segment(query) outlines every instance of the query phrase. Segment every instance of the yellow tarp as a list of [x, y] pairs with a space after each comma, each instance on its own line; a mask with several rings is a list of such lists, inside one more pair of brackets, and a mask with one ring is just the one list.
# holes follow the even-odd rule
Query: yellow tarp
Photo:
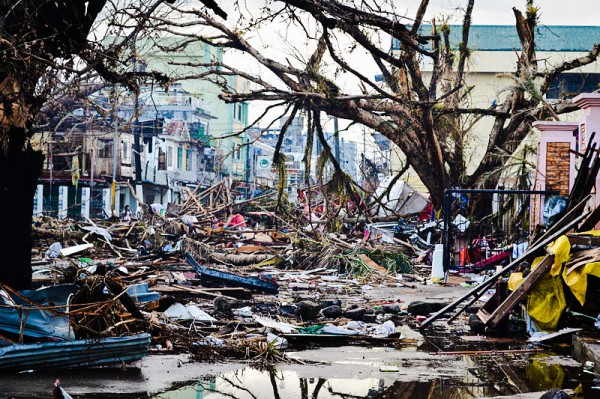
[[[522, 272], [514, 272], [510, 274], [508, 281], [508, 286], [509, 290], [513, 291], [522, 283], [525, 278]], [[538, 257], [533, 260], [531, 267], [531, 270], [535, 269], [541, 262], [542, 261], [544, 257]]]
[[600, 278], [600, 262], [592, 262], [594, 263], [589, 263], [582, 267], [577, 268], [567, 275], [567, 268], [563, 272], [563, 278], [569, 288], [581, 305], [584, 305], [587, 289], [587, 277], [589, 274]]
[[527, 304], [527, 311], [532, 320], [540, 331], [555, 331], [559, 321], [566, 307], [566, 302], [563, 289], [562, 280], [560, 276], [554, 276], [550, 274], [545, 274], [534, 286], [529, 296]]
[[[561, 236], [546, 248], [548, 253], [554, 255], [554, 263], [549, 273], [543, 276], [534, 286], [529, 296], [527, 306], [527, 310], [532, 320], [540, 331], [555, 331], [559, 321], [566, 307], [566, 302], [563, 289], [561, 274], [564, 263], [569, 260], [571, 246], [566, 236]], [[538, 257], [532, 266], [532, 270], [542, 260]]]
[[554, 263], [549, 273], [554, 276], [559, 276], [562, 270], [562, 265], [569, 260], [571, 247], [570, 243], [567, 237], [563, 235], [560, 237], [546, 248], [547, 252], [555, 256]]
[[516, 291], [514, 290], [521, 284], [524, 279], [523, 274], [522, 272], [514, 272], [510, 274], [508, 281], [508, 289], [512, 291]]
[[[566, 302], [563, 289], [563, 280], [582, 306], [584, 306], [587, 289], [587, 276], [592, 275], [600, 278], [600, 262], [590, 263], [582, 267], [577, 268], [567, 275], [567, 271], [564, 267], [565, 263], [569, 261], [571, 246], [567, 236], [561, 236], [546, 248], [547, 252], [554, 255], [554, 263], [549, 273], [543, 276], [534, 286], [528, 298], [527, 310], [532, 320], [541, 331], [555, 331], [561, 316], [566, 306]], [[513, 291], [521, 284], [524, 279], [521, 273], [512, 273], [508, 281], [509, 289]], [[600, 236], [600, 230], [593, 230], [579, 234], [584, 235]], [[537, 257], [532, 264], [532, 270], [540, 263], [543, 257]]]

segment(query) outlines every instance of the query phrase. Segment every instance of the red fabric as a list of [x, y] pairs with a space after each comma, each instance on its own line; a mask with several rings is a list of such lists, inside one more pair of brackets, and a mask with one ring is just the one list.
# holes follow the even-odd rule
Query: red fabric
[[244, 217], [240, 214], [237, 214], [233, 216], [229, 223], [228, 227], [246, 227], [246, 225]]
[[482, 260], [474, 264], [473, 263], [473, 268], [484, 268], [490, 266], [492, 266], [506, 259], [509, 259], [511, 253], [508, 251], [504, 251]]
[[419, 221], [426, 221], [431, 219], [431, 214], [433, 210], [433, 206], [431, 202], [429, 202], [426, 207], [422, 210], [419, 216]]

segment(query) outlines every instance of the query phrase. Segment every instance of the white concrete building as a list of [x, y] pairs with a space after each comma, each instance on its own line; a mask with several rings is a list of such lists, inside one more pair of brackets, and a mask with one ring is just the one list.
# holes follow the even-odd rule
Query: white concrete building
[[[507, 88], [515, 83], [510, 77], [515, 70], [521, 45], [514, 25], [471, 25], [468, 47], [473, 51], [467, 63], [466, 85], [473, 86], [469, 100], [474, 107], [488, 108], [495, 103], [500, 103]], [[536, 27], [536, 53], [540, 70], [550, 69], [566, 60], [577, 58], [587, 54], [600, 38], [600, 26], [541, 26]], [[547, 97], [548, 102], [561, 98], [571, 98], [580, 93], [598, 90], [600, 82], [600, 63], [595, 63], [560, 74], [551, 87]], [[488, 143], [488, 136], [493, 124], [493, 117], [483, 117], [475, 126], [468, 138], [466, 153], [470, 155], [469, 166], [474, 169], [483, 156]], [[461, 25], [450, 25], [450, 41], [453, 48], [457, 48], [461, 41], [462, 29]], [[393, 145], [392, 153], [392, 174], [401, 169], [403, 156], [397, 148]], [[412, 169], [407, 174], [409, 184], [420, 190], [426, 190]], [[424, 58], [422, 66], [423, 74], [426, 80], [430, 79], [432, 68], [429, 58]], [[560, 116], [565, 120], [577, 120], [578, 114]], [[422, 27], [422, 32], [431, 32], [431, 27], [426, 25]], [[399, 42], [392, 43], [392, 51], [398, 50]], [[528, 142], [535, 143], [537, 138], [533, 137]]]

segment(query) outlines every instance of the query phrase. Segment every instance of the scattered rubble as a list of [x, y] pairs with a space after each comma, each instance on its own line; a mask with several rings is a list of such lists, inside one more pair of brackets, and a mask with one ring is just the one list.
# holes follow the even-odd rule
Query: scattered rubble
[[[157, 211], [148, 206], [143, 217], [127, 221], [111, 220], [62, 220], [40, 217], [34, 220], [35, 253], [33, 259], [34, 285], [62, 291], [69, 299], [41, 299], [47, 288], [33, 291], [33, 297], [3, 287], [3, 295], [13, 309], [24, 305], [61, 322], [69, 334], [60, 338], [67, 341], [111, 339], [118, 344], [145, 333], [149, 340], [148, 352], [159, 354], [185, 353], [200, 361], [244, 359], [260, 362], [300, 361], [285, 354], [290, 350], [336, 345], [420, 346], [435, 356], [457, 356], [534, 355], [540, 350], [526, 346], [525, 336], [531, 335], [530, 344], [551, 345], [574, 335], [595, 333], [600, 305], [593, 297], [597, 284], [600, 239], [595, 231], [580, 231], [597, 223], [599, 212], [583, 212], [591, 186], [581, 183], [562, 215], [543, 233], [535, 237], [507, 266], [496, 268], [486, 264], [476, 274], [442, 269], [443, 278], [435, 277], [431, 266], [436, 242], [442, 238], [443, 225], [417, 214], [394, 223], [374, 223], [357, 214], [336, 228], [304, 229], [312, 223], [300, 212], [276, 213], [276, 194], [265, 194], [250, 200], [234, 203], [225, 183], [201, 191], [190, 191], [182, 205], [170, 205]], [[45, 343], [56, 333], [28, 334], [41, 323], [34, 317], [17, 316], [13, 327], [0, 326], [2, 337], [9, 344]], [[453, 286], [469, 291], [453, 302], [442, 294], [437, 298], [376, 296], [387, 289], [418, 290], [422, 285], [438, 283], [441, 291]], [[431, 335], [453, 333], [478, 346], [442, 345], [428, 350]], [[487, 347], [484, 342], [507, 343], [502, 349]], [[438, 319], [446, 317], [457, 324], [441, 326]], [[379, 371], [394, 372], [392, 365]]]
[[[330, 229], [303, 229], [303, 213], [276, 213], [276, 193], [268, 193], [248, 201], [235, 202], [227, 184], [222, 182], [203, 190], [186, 190], [187, 197], [181, 205], [170, 204], [166, 207], [141, 206], [144, 211], [142, 218], [126, 220], [60, 220], [38, 216], [34, 221], [33, 283], [35, 287], [73, 287], [70, 298], [48, 311], [55, 317], [63, 317], [74, 339], [121, 338], [147, 332], [151, 335], [150, 353], [189, 353], [201, 360], [236, 358], [276, 361], [286, 359], [283, 349], [303, 347], [307, 341], [334, 340], [338, 337], [340, 345], [355, 337], [355, 343], [376, 342], [392, 345], [403, 335], [397, 330], [409, 316], [404, 303], [368, 300], [366, 293], [379, 287], [403, 287], [410, 289], [428, 280], [428, 267], [416, 267], [415, 261], [429, 246], [405, 238], [389, 243], [362, 221], [344, 225], [332, 234]], [[6, 296], [17, 297], [21, 295], [4, 286]], [[31, 301], [30, 307], [42, 307], [42, 303]], [[9, 343], [24, 342], [17, 335]]]

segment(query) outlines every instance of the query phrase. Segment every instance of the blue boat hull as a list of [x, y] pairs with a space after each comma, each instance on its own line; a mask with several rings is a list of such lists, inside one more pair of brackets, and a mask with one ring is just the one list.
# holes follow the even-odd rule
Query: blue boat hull
[[15, 371], [30, 370], [89, 367], [136, 361], [147, 355], [150, 342], [150, 334], [144, 333], [130, 336], [66, 341], [49, 342], [28, 344], [15, 344], [0, 348], [0, 370], [11, 370]]

